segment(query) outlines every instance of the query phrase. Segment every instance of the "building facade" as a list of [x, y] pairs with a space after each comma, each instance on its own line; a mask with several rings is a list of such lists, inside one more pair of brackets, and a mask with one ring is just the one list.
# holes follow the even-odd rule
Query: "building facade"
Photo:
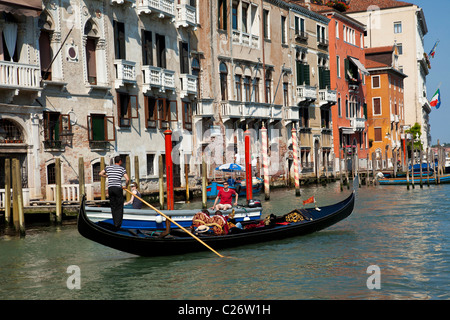
[[408, 76], [399, 70], [397, 49], [396, 45], [384, 47], [372, 48], [366, 48], [366, 66], [371, 75], [366, 76], [368, 109], [367, 107], [369, 127], [368, 134], [370, 149], [370, 155], [374, 154], [377, 170], [393, 167], [395, 161], [399, 161], [402, 157], [404, 149], [405, 132], [404, 134], [405, 114], [404, 79]]
[[349, 0], [350, 8], [347, 12], [351, 17], [367, 25], [367, 33], [365, 39], [365, 44], [367, 48], [396, 45], [399, 53], [398, 60], [400, 70], [408, 76], [405, 80], [404, 86], [405, 94], [405, 125], [411, 126], [417, 123], [421, 125], [422, 134], [421, 141], [424, 148], [429, 147], [431, 142], [431, 133], [429, 122], [429, 114], [431, 110], [426, 94], [426, 77], [429, 73], [428, 66], [428, 58], [424, 50], [424, 37], [428, 31], [424, 11], [416, 5], [404, 1], [382, 0]]

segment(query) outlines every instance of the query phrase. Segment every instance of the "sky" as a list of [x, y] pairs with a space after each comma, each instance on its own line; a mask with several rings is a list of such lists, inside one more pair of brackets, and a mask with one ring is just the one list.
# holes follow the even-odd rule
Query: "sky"
[[429, 53], [437, 40], [440, 40], [434, 58], [430, 58], [431, 68], [426, 79], [427, 93], [428, 100], [430, 100], [439, 86], [440, 89], [441, 99], [441, 105], [438, 110], [432, 106], [430, 116], [432, 144], [436, 144], [438, 139], [440, 143], [450, 143], [450, 59], [448, 58], [450, 53], [450, 37], [448, 34], [450, 31], [450, 20], [448, 13], [450, 10], [450, 0], [406, 0], [406, 2], [413, 3], [422, 8], [425, 15], [428, 31], [424, 38], [425, 48], [425, 52]]

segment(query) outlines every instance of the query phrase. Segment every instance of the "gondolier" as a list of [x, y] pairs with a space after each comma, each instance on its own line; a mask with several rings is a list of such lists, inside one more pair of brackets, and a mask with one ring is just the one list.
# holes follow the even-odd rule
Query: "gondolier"
[[128, 187], [129, 182], [129, 178], [126, 171], [122, 166], [122, 160], [120, 156], [116, 156], [114, 159], [114, 165], [108, 166], [98, 174], [102, 177], [108, 178], [108, 192], [110, 201], [111, 211], [113, 218], [115, 228], [120, 228], [122, 223], [123, 217], [124, 198], [123, 194], [122, 183], [122, 177], [124, 177], [126, 181], [126, 187]]

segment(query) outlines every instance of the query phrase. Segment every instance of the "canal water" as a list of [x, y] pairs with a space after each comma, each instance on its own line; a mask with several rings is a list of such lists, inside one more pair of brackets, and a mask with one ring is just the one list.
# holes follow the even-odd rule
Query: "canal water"
[[[144, 258], [117, 251], [88, 240], [78, 234], [75, 222], [66, 222], [61, 226], [28, 226], [26, 238], [8, 235], [8, 230], [2, 229], [0, 235], [0, 300], [17, 299], [101, 299], [274, 299], [450, 299], [450, 222], [448, 206], [450, 199], [450, 184], [406, 190], [404, 186], [359, 187], [354, 213], [345, 220], [325, 230], [306, 236], [224, 250], [219, 253], [231, 258], [219, 258], [212, 251], [167, 257]], [[263, 201], [264, 214], [275, 213], [281, 214], [301, 205], [301, 201], [314, 195], [319, 206], [333, 203], [346, 197], [351, 192], [345, 188], [342, 193], [337, 183], [303, 188], [301, 197], [294, 197], [294, 190], [272, 190], [270, 202]], [[74, 270], [79, 270], [80, 288], [71, 290], [67, 287]], [[200, 206], [199, 201], [188, 204], [176, 204], [176, 208]]]

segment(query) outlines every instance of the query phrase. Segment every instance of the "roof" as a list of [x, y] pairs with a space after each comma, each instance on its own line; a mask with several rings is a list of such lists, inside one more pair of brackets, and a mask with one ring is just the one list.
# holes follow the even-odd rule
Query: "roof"
[[367, 9], [371, 6], [376, 6], [382, 9], [396, 8], [399, 7], [413, 6], [414, 4], [403, 1], [391, 0], [350, 0], [349, 3], [350, 8], [345, 12], [349, 12], [347, 13], [356, 12], [360, 12], [367, 11]]

